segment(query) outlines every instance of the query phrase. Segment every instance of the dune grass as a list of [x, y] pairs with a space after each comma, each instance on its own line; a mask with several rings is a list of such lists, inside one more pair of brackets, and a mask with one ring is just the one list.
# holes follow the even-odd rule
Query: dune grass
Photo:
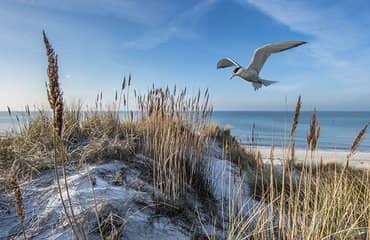
[[[255, 172], [256, 179], [250, 185], [254, 187], [254, 194], [255, 198], [267, 204], [261, 206], [254, 219], [258, 224], [251, 230], [246, 222], [254, 222], [247, 218], [239, 220], [237, 224], [243, 226], [237, 231], [229, 234], [234, 235], [252, 236], [257, 239], [364, 239], [368, 236], [370, 213], [370, 170], [347, 169], [343, 166], [332, 165], [306, 165], [296, 166], [300, 170], [278, 172], [270, 167]], [[271, 223], [271, 214], [268, 215], [270, 207], [275, 220]], [[295, 179], [290, 182], [290, 178]]]
[[267, 204], [256, 207], [251, 216], [240, 216], [239, 212], [230, 216], [231, 224], [228, 234], [228, 239], [342, 239], [370, 239], [370, 169], [357, 169], [349, 167], [348, 161], [355, 152], [366, 132], [367, 124], [360, 130], [351, 147], [347, 159], [347, 164], [343, 166], [335, 163], [323, 164], [322, 160], [314, 158], [319, 136], [320, 129], [315, 109], [313, 112], [310, 127], [307, 134], [307, 144], [306, 157], [302, 163], [295, 163], [292, 157], [294, 150], [294, 132], [298, 123], [301, 100], [299, 96], [296, 109], [292, 123], [290, 144], [283, 160], [281, 170], [276, 169], [274, 165], [273, 146], [270, 155], [270, 164], [264, 168], [259, 168], [254, 172], [250, 172], [250, 188], [254, 189], [253, 196], [260, 201]]

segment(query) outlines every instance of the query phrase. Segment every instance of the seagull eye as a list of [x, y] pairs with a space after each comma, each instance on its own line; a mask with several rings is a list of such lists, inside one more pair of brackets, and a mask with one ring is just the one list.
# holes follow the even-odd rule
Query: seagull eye
[[239, 70], [239, 66], [238, 68], [235, 68], [233, 72], [235, 73]]

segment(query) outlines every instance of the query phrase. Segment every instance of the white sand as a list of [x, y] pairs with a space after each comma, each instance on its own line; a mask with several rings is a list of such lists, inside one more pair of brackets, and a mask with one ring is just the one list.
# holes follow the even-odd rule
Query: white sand
[[[322, 158], [324, 163], [337, 162], [345, 165], [349, 151], [342, 150], [328, 149], [320, 149], [314, 152], [311, 159], [311, 153], [306, 151], [306, 149], [296, 148], [295, 151], [295, 158], [297, 162], [302, 162], [305, 158], [307, 154], [306, 160], [318, 161]], [[356, 152], [350, 159], [350, 166], [361, 168], [370, 168], [370, 152]], [[267, 163], [269, 162], [271, 147], [263, 146], [256, 146], [255, 148], [261, 153], [263, 160]], [[287, 150], [280, 147], [274, 147], [274, 158], [275, 162], [280, 162], [287, 154]], [[250, 149], [250, 147], [245, 145], [244, 147], [247, 149]]]

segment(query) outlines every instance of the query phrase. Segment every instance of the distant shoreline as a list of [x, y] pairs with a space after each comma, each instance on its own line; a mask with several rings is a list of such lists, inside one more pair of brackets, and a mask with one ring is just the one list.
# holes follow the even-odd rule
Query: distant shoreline
[[[318, 150], [313, 152], [313, 161], [320, 161], [321, 157], [324, 163], [330, 163], [335, 162], [339, 164], [345, 164], [347, 160], [347, 156], [350, 150], [338, 149], [323, 149], [319, 148]], [[350, 166], [358, 168], [370, 168], [370, 151], [357, 151], [350, 159]], [[248, 148], [253, 147], [255, 150], [260, 152], [263, 159], [265, 163], [270, 163], [270, 156], [271, 146], [256, 145], [252, 146], [249, 144], [241, 144], [242, 147], [248, 150]], [[307, 160], [310, 160], [310, 152], [303, 148], [299, 148], [295, 147], [295, 158], [297, 162], [302, 162], [307, 154]], [[275, 146], [273, 154], [274, 156], [274, 161], [279, 164], [286, 154], [286, 148]]]
[[[351, 150], [349, 148], [333, 147], [322, 147], [318, 146], [318, 150], [321, 151], [330, 152], [334, 151], [335, 152], [343, 152], [347, 153]], [[271, 149], [271, 146], [273, 145], [267, 144], [257, 144], [245, 143], [241, 142], [240, 145], [244, 147], [255, 147], [260, 148], [258, 147]], [[287, 148], [288, 144], [284, 146], [278, 145], [274, 145], [275, 149], [280, 148]], [[295, 146], [295, 149], [298, 150], [304, 150], [305, 152], [306, 148], [305, 147]], [[363, 149], [355, 152], [362, 153], [370, 153], [370, 148], [369, 151], [364, 151]]]

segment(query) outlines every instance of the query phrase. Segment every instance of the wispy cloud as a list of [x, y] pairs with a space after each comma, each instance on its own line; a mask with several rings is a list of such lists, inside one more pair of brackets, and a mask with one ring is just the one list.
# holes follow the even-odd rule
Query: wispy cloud
[[359, 43], [363, 38], [361, 26], [357, 24], [353, 23], [354, 15], [350, 16], [345, 12], [330, 6], [326, 8], [321, 6], [320, 8], [315, 6], [312, 1], [299, 1], [277, 0], [237, 0], [240, 2], [250, 4], [276, 20], [284, 24], [293, 30], [299, 32], [313, 36], [317, 40], [326, 44], [330, 44], [334, 47], [339, 47], [348, 49]]
[[310, 38], [310, 43], [307, 47], [309, 55], [315, 59], [317, 63], [333, 70], [333, 72], [340, 70], [345, 78], [353, 76], [354, 74], [363, 76], [361, 68], [362, 63], [360, 58], [356, 59], [360, 51], [369, 49], [362, 49], [368, 40], [363, 33], [363, 29], [367, 23], [363, 21], [356, 22], [356, 19], [360, 18], [361, 12], [357, 12], [356, 16], [349, 11], [345, 11], [336, 4], [328, 6], [317, 6], [314, 1], [300, 1], [278, 0], [237, 0], [239, 3], [252, 5], [262, 12], [279, 22], [287, 26], [293, 31], [305, 34]]
[[131, 39], [126, 39], [122, 46], [125, 48], [150, 49], [155, 47], [172, 39], [192, 39], [198, 35], [193, 29], [194, 26], [204, 14], [206, 14], [209, 10], [218, 0], [202, 0], [189, 7], [189, 3], [183, 4], [174, 4], [174, 2], [162, 0], [157, 1], [143, 0], [69, 0], [62, 1], [56, 0], [16, 0], [17, 2], [31, 6], [49, 9], [71, 13], [89, 15], [103, 17], [107, 16], [115, 18], [119, 20], [131, 21], [137, 24], [137, 28], [138, 35]]
[[126, 1], [118, 0], [66, 0], [62, 1], [58, 0], [14, 0], [17, 2], [26, 5], [41, 8], [46, 8], [51, 10], [55, 10], [72, 13], [97, 16], [102, 16], [100, 17], [108, 16], [123, 20], [128, 20], [146, 25], [154, 25], [166, 21], [166, 17], [170, 11], [172, 11], [171, 5], [166, 4], [161, 0], [157, 1], [145, 0], [124, 0]]
[[[115, 26], [120, 23], [122, 24], [121, 30], [125, 33], [125, 37], [122, 41], [121, 47], [125, 49], [152, 49], [172, 39], [195, 39], [198, 35], [194, 28], [201, 19], [219, 0], [201, 0], [195, 3], [185, 2], [180, 3], [164, 0], [153, 1], [147, 0], [69, 0], [62, 1], [58, 0], [14, 0], [14, 2], [7, 0], [3, 0], [8, 4], [14, 7], [17, 4], [23, 7], [27, 7], [36, 9], [41, 12], [53, 16], [58, 16], [58, 14], [66, 14], [77, 17], [90, 17], [90, 19], [102, 19], [106, 18], [110, 20], [115, 19], [116, 21]], [[40, 26], [40, 20], [30, 19], [30, 24]], [[131, 28], [129, 32], [133, 32], [133, 34], [128, 34], [127, 27]]]
[[169, 20], [169, 22], [160, 26], [156, 26], [155, 28], [145, 30], [143, 35], [142, 35], [136, 39], [127, 42], [123, 44], [123, 48], [149, 49], [153, 48], [168, 41], [173, 38], [180, 39], [192, 39], [197, 37], [197, 33], [193, 29], [194, 25], [198, 22], [201, 17], [205, 15], [218, 0], [202, 0], [189, 8], [181, 12]]

